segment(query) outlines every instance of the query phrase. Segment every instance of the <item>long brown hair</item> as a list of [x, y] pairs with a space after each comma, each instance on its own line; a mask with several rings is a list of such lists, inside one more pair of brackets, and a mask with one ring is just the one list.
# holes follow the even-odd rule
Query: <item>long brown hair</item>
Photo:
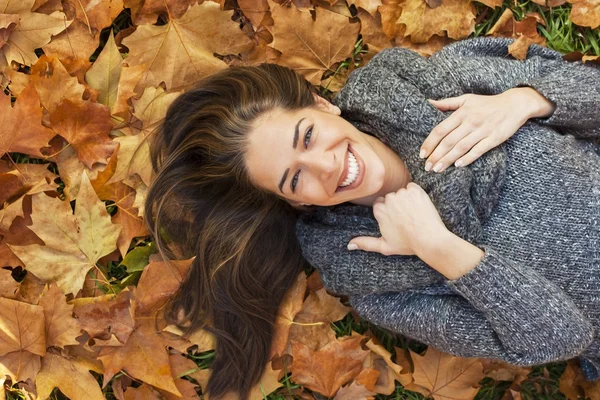
[[169, 108], [166, 117], [151, 139], [151, 159], [154, 176], [145, 204], [145, 220], [152, 232], [161, 255], [166, 259], [196, 256], [178, 292], [167, 305], [165, 318], [188, 334], [202, 327], [217, 337], [211, 376], [205, 392], [215, 399], [231, 391], [239, 394], [241, 399], [248, 398], [250, 390], [259, 380], [268, 361], [275, 321], [282, 298], [306, 265], [295, 232], [295, 224], [301, 208], [294, 208], [280, 197], [253, 184], [247, 172], [244, 157], [248, 144], [247, 135], [253, 123], [261, 114], [279, 107], [286, 110], [296, 110], [317, 105], [312, 94], [317, 92], [310, 83], [291, 69], [274, 64], [263, 64], [256, 66], [238, 66], [227, 68], [207, 77], [175, 100]]

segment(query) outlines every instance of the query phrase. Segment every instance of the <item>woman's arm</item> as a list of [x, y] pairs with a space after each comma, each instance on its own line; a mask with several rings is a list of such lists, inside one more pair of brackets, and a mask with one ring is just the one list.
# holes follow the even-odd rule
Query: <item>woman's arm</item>
[[557, 107], [550, 116], [535, 116], [531, 120], [542, 124], [571, 129], [568, 133], [582, 137], [600, 137], [600, 69], [590, 64], [585, 65], [580, 62], [568, 62], [562, 59], [562, 55], [558, 52], [545, 47], [533, 44], [528, 51], [526, 60], [515, 60], [508, 53], [508, 46], [515, 40], [508, 38], [493, 38], [483, 37], [454, 43], [445, 47], [430, 57], [430, 62], [442, 68], [458, 82], [465, 92], [481, 94], [497, 94], [514, 87], [528, 87], [533, 89]]
[[561, 289], [532, 269], [520, 265], [501, 255], [489, 246], [482, 246], [486, 256], [475, 267], [447, 284], [460, 295], [430, 295], [408, 292], [373, 294], [349, 297], [350, 303], [361, 317], [373, 323], [413, 338], [446, 352], [464, 357], [483, 357], [500, 359], [516, 365], [533, 365], [572, 358], [580, 353], [594, 340], [594, 327], [573, 302]]

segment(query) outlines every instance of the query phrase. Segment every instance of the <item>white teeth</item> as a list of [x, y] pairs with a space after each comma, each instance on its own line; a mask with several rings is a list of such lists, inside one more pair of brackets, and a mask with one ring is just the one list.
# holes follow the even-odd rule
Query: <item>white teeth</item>
[[353, 183], [355, 181], [359, 174], [359, 169], [358, 164], [353, 154], [349, 151], [348, 152], [348, 174], [346, 178], [342, 184], [341, 183], [340, 187], [344, 187], [349, 185]]

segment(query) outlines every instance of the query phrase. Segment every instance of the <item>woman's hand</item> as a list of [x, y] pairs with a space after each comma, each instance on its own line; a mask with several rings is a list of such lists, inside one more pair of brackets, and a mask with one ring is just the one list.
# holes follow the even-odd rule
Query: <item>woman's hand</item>
[[420, 257], [432, 244], [445, 237], [449, 232], [441, 219], [437, 210], [426, 192], [414, 182], [410, 182], [407, 187], [378, 198], [373, 205], [373, 212], [378, 223], [382, 236], [378, 238], [365, 236], [353, 238], [349, 243], [348, 248], [352, 251], [351, 244], [357, 245], [356, 249], [373, 252], [378, 252], [384, 255], [416, 255]]
[[533, 88], [513, 88], [497, 95], [486, 95], [466, 94], [437, 101], [429, 100], [431, 104], [442, 111], [457, 110], [433, 129], [425, 140], [421, 148], [423, 158], [428, 157], [426, 163], [426, 172], [432, 168], [436, 172], [442, 172], [456, 161], [456, 167], [469, 165], [486, 152], [506, 141], [531, 117], [540, 112], [540, 96]]

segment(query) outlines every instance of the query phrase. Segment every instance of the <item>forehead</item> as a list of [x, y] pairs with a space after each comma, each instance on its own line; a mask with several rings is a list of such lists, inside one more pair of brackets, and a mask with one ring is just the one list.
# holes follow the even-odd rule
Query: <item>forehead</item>
[[[254, 123], [248, 137], [248, 144], [246, 154], [246, 163], [250, 177], [260, 186], [281, 195], [278, 185], [286, 169], [291, 167], [291, 157], [294, 151], [293, 144], [295, 127], [300, 119], [304, 118], [299, 127], [298, 146], [302, 140], [302, 131], [310, 113], [307, 109], [291, 111], [277, 109], [260, 116]], [[288, 183], [293, 173], [291, 169], [285, 182]], [[284, 187], [284, 192], [289, 193]]]

